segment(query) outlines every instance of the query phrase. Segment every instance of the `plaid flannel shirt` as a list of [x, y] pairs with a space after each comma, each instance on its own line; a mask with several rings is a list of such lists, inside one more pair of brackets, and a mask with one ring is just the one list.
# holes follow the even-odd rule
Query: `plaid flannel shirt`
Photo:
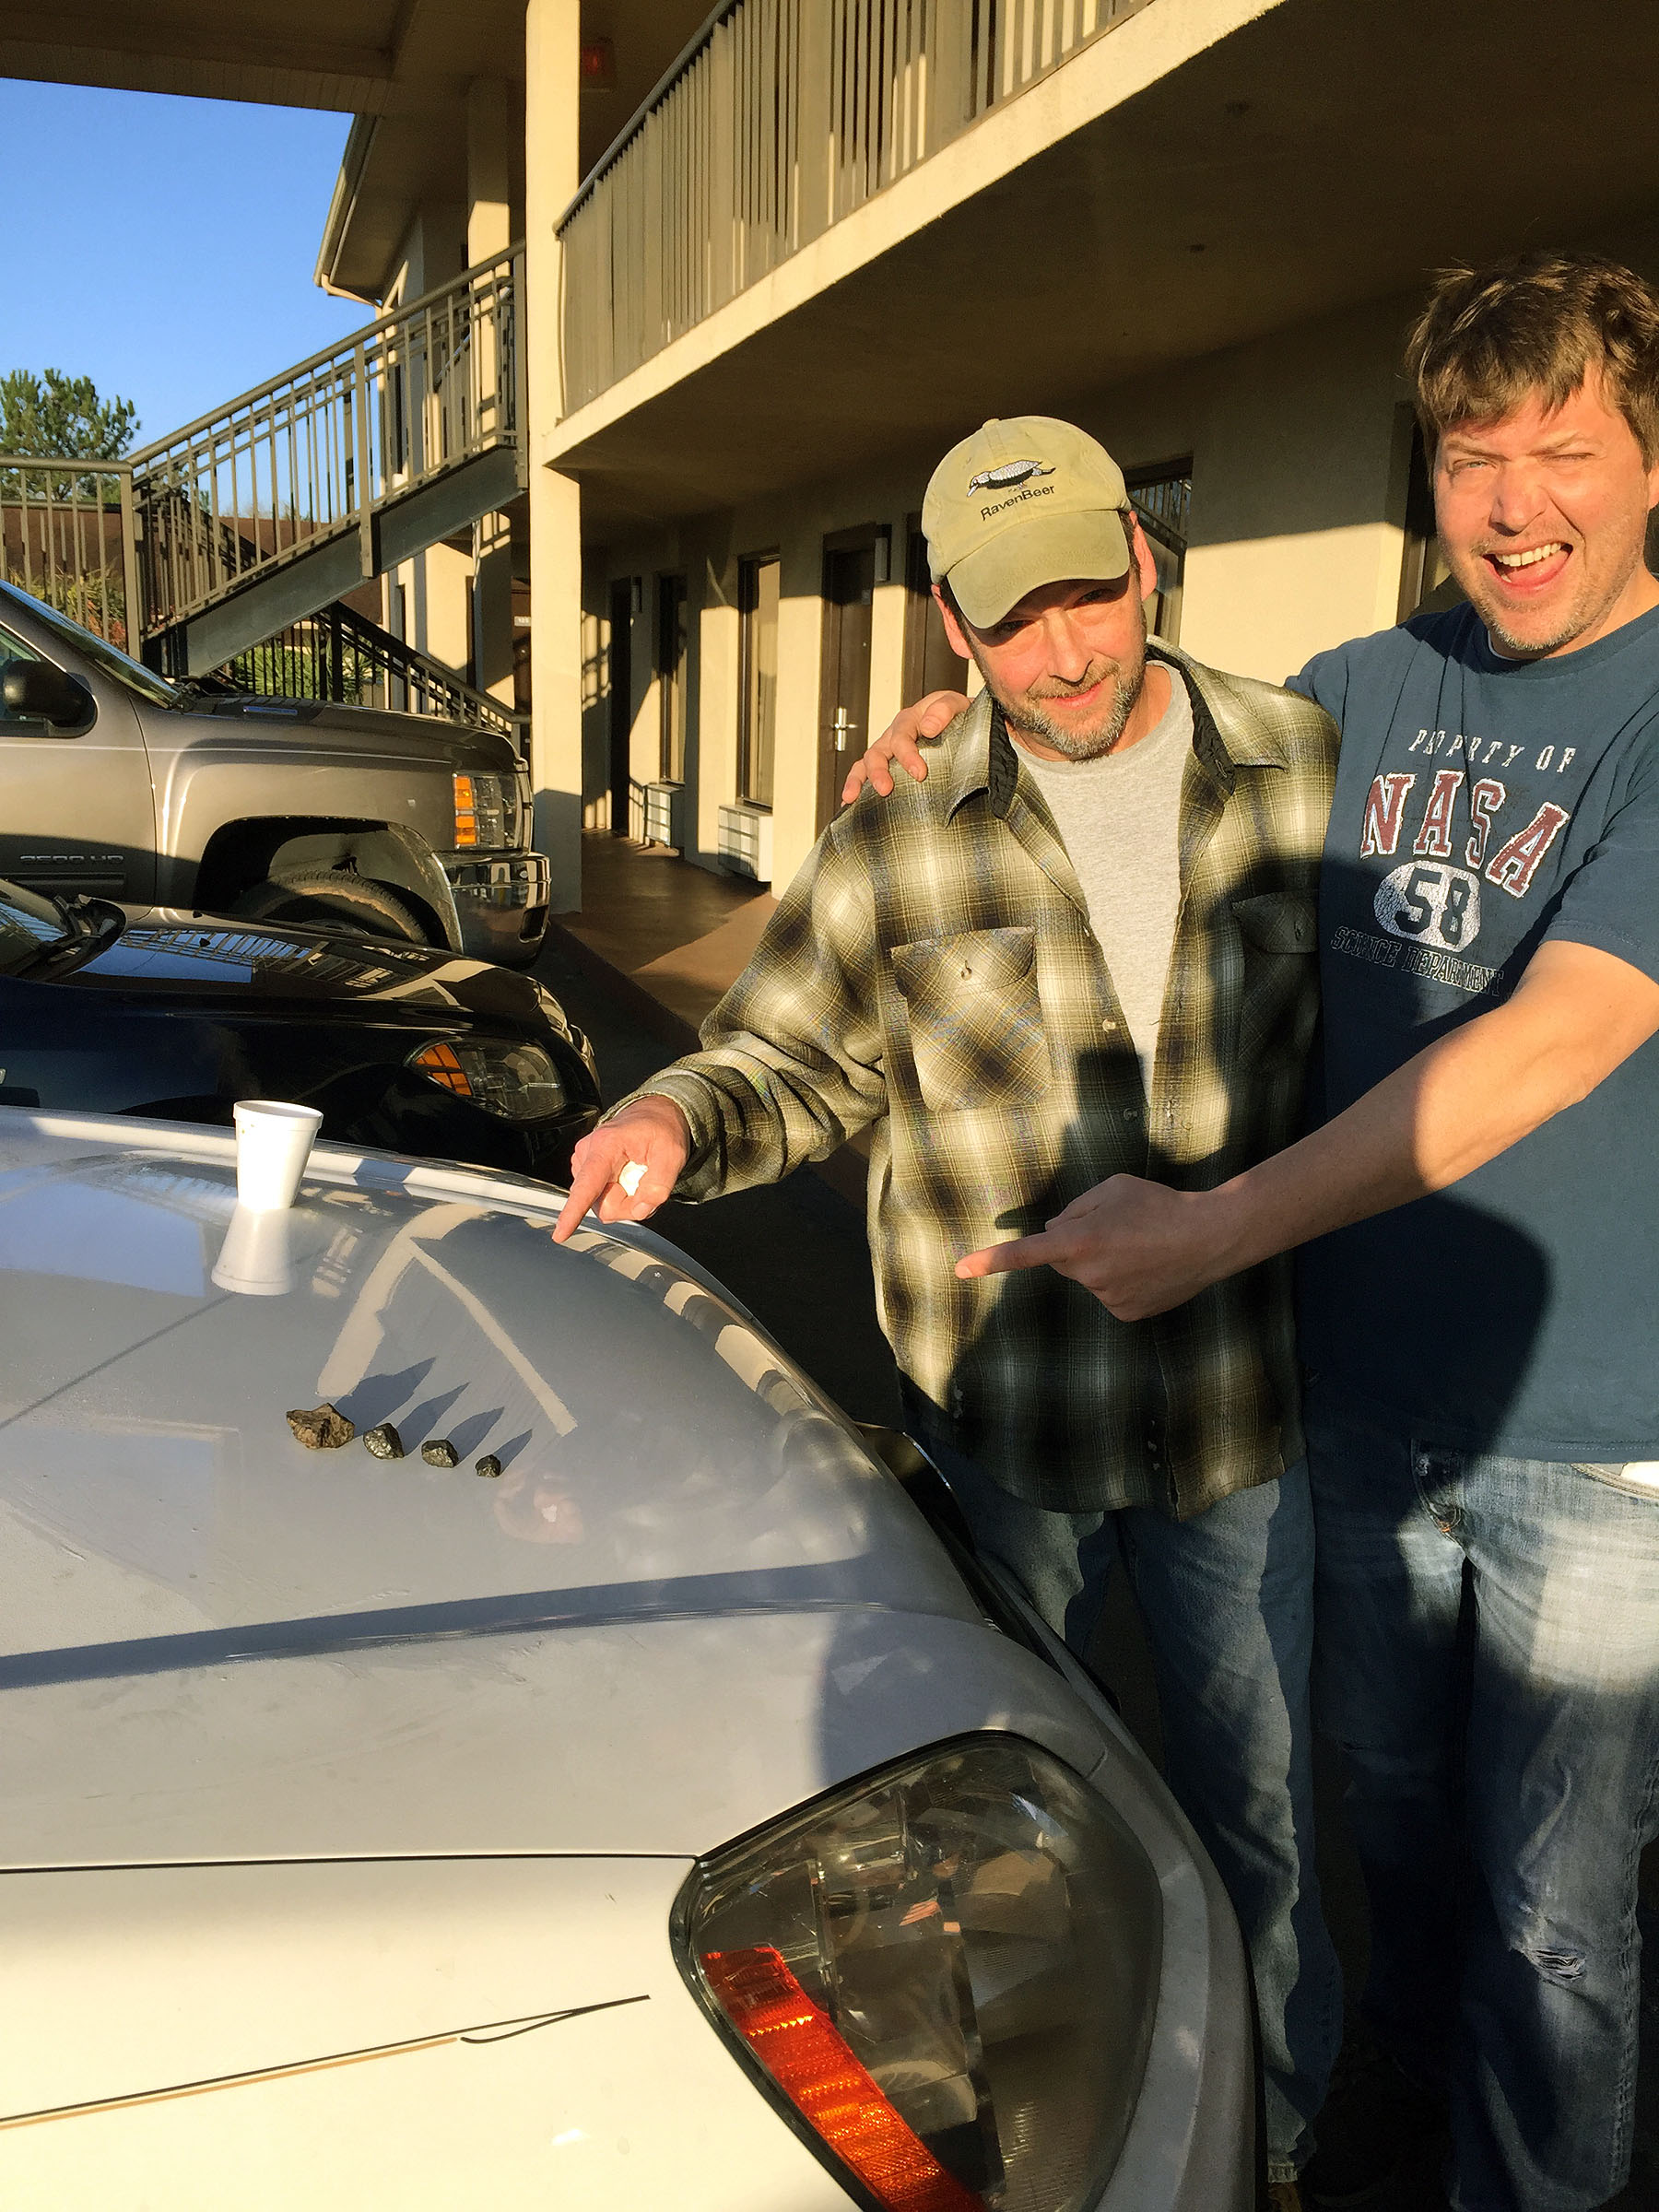
[[751, 962], [701, 1029], [702, 1048], [642, 1087], [679, 1104], [694, 1144], [676, 1196], [693, 1201], [776, 1180], [872, 1125], [869, 1229], [881, 1317], [924, 1430], [969, 1453], [1012, 1494], [1051, 1509], [1082, 1512], [1146, 1503], [1182, 1518], [1279, 1473], [1301, 1454], [1288, 1260], [1280, 1259], [1217, 1285], [1171, 1313], [1135, 1324], [1118, 1322], [1091, 1295], [1046, 1268], [964, 1283], [952, 1271], [966, 1252], [1039, 1229], [1080, 1193], [1121, 1171], [1189, 1190], [1211, 1188], [1295, 1138], [1317, 1001], [1315, 896], [1336, 753], [1335, 724], [1310, 701], [1153, 647], [1192, 695], [1195, 735], [1181, 796], [1179, 912], [1148, 1101], [1135, 1052], [1064, 843], [987, 693], [953, 724], [924, 785], [900, 775], [890, 799], [867, 796], [831, 825], [781, 902]]

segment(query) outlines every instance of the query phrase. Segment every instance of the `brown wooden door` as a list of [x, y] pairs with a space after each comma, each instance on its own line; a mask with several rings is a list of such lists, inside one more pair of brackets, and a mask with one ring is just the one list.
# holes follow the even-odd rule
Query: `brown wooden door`
[[818, 826], [822, 830], [839, 811], [841, 788], [849, 768], [867, 747], [873, 600], [877, 532], [874, 528], [841, 534], [826, 540], [823, 590], [823, 626]]

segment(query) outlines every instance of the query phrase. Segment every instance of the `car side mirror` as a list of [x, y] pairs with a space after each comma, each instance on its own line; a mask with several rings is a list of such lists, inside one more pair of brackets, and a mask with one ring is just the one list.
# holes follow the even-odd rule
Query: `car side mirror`
[[0, 696], [7, 716], [43, 721], [70, 735], [89, 726], [95, 718], [95, 703], [88, 687], [78, 678], [44, 661], [11, 661], [0, 675]]

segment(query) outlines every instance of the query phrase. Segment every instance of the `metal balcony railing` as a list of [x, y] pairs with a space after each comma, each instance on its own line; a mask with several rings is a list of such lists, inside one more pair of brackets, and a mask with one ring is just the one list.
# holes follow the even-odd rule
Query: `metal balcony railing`
[[204, 672], [507, 500], [526, 482], [523, 248], [516, 246], [118, 464], [0, 456], [0, 571], [112, 640], [177, 673]]
[[559, 223], [564, 269], [563, 331], [567, 413], [591, 400], [996, 107], [1006, 102], [1149, 0], [727, 0], [710, 19], [597, 165]]

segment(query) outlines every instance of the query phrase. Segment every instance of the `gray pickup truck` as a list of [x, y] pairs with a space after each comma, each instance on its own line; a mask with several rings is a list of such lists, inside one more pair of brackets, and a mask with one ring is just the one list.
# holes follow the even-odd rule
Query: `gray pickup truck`
[[0, 582], [0, 874], [48, 896], [99, 895], [135, 908], [180, 909], [406, 938], [516, 967], [533, 962], [546, 930], [549, 900], [548, 862], [530, 848], [530, 780], [506, 737], [435, 719], [312, 700], [206, 695], [163, 678], [38, 599]]

